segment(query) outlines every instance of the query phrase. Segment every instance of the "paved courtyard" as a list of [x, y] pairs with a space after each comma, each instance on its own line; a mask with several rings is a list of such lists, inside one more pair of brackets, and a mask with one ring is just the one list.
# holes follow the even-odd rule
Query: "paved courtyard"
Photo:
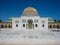
[[60, 32], [56, 32], [48, 31], [34, 30], [30, 31], [32, 30], [14, 30], [16, 31], [12, 30], [3, 30], [1, 31], [0, 32], [0, 45], [49, 45], [47, 44], [52, 45], [59, 45], [60, 43], [59, 44], [60, 40]]

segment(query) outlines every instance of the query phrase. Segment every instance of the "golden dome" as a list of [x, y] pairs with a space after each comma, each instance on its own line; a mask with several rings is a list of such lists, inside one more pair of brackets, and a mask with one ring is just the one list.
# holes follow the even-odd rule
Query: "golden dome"
[[37, 10], [36, 9], [32, 7], [29, 7], [27, 8], [23, 11], [30, 12], [37, 12]]
[[23, 12], [23, 16], [37, 16], [38, 14], [36, 9], [32, 7], [29, 7], [25, 8]]

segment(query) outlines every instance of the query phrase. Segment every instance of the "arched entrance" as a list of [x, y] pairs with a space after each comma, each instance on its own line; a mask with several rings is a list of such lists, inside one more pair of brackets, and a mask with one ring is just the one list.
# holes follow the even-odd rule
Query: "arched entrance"
[[30, 19], [26, 22], [28, 23], [27, 26], [28, 29], [33, 29], [34, 28], [33, 21], [34, 20]]

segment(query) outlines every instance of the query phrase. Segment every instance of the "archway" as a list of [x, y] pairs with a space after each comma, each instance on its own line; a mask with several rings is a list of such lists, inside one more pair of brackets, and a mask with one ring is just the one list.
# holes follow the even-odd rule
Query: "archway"
[[33, 29], [34, 28], [33, 21], [34, 20], [30, 19], [26, 22], [28, 23], [27, 26], [28, 29]]
[[57, 26], [58, 30], [60, 28], [58, 24]]

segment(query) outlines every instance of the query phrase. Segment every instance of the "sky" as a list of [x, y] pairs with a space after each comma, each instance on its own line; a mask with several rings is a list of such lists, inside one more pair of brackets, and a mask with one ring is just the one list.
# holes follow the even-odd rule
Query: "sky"
[[0, 0], [0, 19], [4, 20], [2, 21], [6, 21], [10, 18], [8, 17], [20, 17], [23, 11], [26, 7], [30, 7], [30, 6], [35, 8], [35, 10], [36, 8], [38, 12], [40, 17], [52, 17], [53, 19], [60, 20], [60, 0]]

